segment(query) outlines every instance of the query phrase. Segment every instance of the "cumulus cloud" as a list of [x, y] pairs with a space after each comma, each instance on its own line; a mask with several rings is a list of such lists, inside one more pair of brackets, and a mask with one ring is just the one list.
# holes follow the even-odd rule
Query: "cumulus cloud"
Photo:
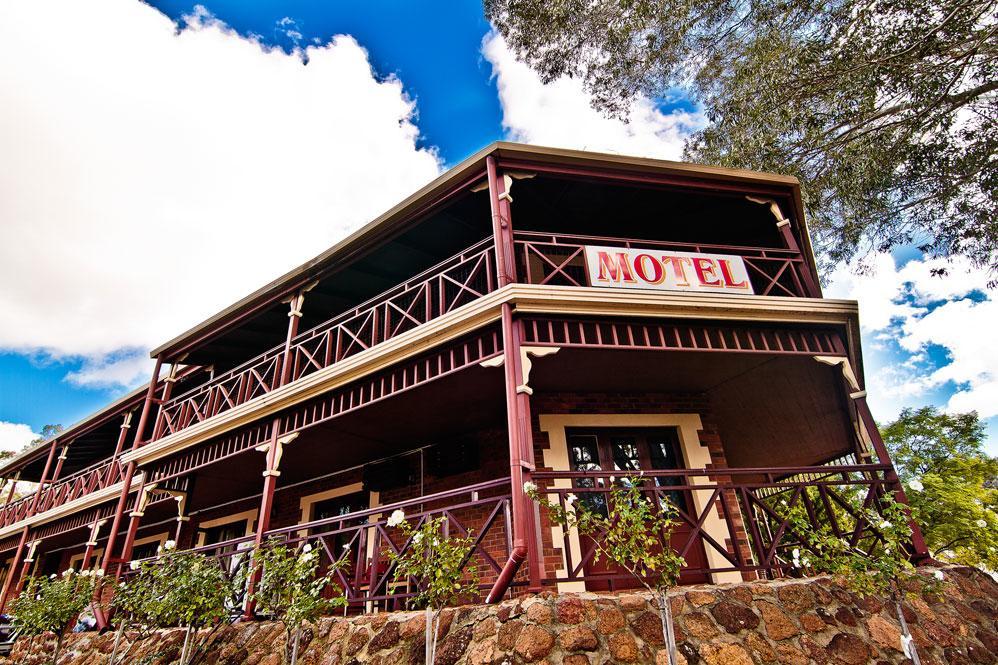
[[482, 53], [491, 64], [496, 81], [503, 113], [503, 125], [511, 139], [535, 144], [677, 160], [681, 157], [685, 138], [705, 121], [701, 115], [679, 110], [664, 114], [649, 98], [639, 98], [632, 104], [629, 122], [608, 118], [591, 107], [591, 96], [584, 91], [581, 80], [564, 77], [545, 85], [531, 68], [517, 59], [500, 34], [491, 31], [483, 40]]
[[0, 451], [12, 451], [17, 452], [23, 449], [26, 445], [39, 436], [38, 434], [34, 433], [29, 425], [4, 421], [0, 421]]
[[0, 2], [0, 284], [0, 349], [88, 359], [71, 380], [81, 384], [136, 381], [141, 353], [123, 353], [121, 349], [146, 349], [160, 343], [319, 252], [438, 174], [442, 164], [433, 150], [418, 147], [415, 108], [398, 79], [377, 77], [362, 46], [347, 35], [291, 55], [238, 35], [200, 9], [179, 28], [153, 7], [131, 0], [86, 3], [50, 0]]
[[998, 320], [998, 301], [994, 290], [985, 288], [990, 278], [985, 270], [976, 269], [963, 259], [933, 259], [911, 260], [899, 268], [890, 254], [874, 254], [864, 259], [864, 264], [841, 265], [832, 275], [825, 296], [851, 298], [859, 301], [863, 329], [875, 352], [886, 357], [872, 359], [877, 371], [869, 373], [872, 399], [880, 417], [892, 418], [903, 406], [921, 406], [933, 392], [941, 390], [947, 395], [945, 408], [958, 412], [976, 410], [983, 419], [998, 416], [998, 349], [993, 340], [992, 323]]

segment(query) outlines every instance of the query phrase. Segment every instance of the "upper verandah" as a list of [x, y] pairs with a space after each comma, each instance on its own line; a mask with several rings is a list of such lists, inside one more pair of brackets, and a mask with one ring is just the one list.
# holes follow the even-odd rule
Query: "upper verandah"
[[[777, 203], [776, 213], [785, 216], [796, 259], [813, 295], [820, 296], [814, 260], [803, 216], [799, 184], [793, 177], [677, 162], [496, 142], [476, 153], [329, 249], [153, 350], [151, 356], [167, 362], [180, 361], [225, 371], [283, 342], [288, 307], [282, 303], [307, 287], [309, 303], [298, 329], [306, 330], [367, 301], [493, 235], [486, 165], [491, 158], [502, 175], [512, 176], [516, 210], [513, 228], [519, 233], [552, 235], [673, 242], [673, 248], [735, 254], [739, 248], [786, 250], [788, 240], [767, 200]], [[531, 238], [520, 234], [520, 253]], [[779, 288], [766, 295], [793, 295]], [[301, 238], [287, 238], [287, 242], [308, 242]]]

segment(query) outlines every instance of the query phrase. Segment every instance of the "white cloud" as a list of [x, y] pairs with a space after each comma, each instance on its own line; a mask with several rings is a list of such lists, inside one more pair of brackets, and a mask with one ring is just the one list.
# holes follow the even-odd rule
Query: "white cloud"
[[79, 369], [68, 373], [65, 378], [69, 382], [78, 386], [97, 388], [136, 385], [148, 381], [153, 369], [153, 363], [146, 350], [127, 350], [95, 358], [86, 358]]
[[[858, 299], [868, 353], [867, 366], [872, 399], [879, 418], [893, 418], [903, 406], [921, 406], [934, 397], [933, 391], [942, 392], [945, 408], [953, 412], [977, 411], [982, 418], [998, 417], [998, 346], [994, 342], [993, 324], [998, 320], [998, 302], [995, 291], [986, 288], [990, 276], [985, 270], [975, 269], [965, 260], [924, 259], [910, 261], [899, 269], [890, 254], [875, 254], [866, 258], [864, 264], [841, 265], [832, 275], [826, 296]], [[945, 277], [933, 274], [940, 269], [946, 269]]]
[[134, 0], [97, 2], [27, 0], [0, 2], [0, 285], [0, 349], [89, 358], [74, 382], [127, 381], [136, 365], [108, 355], [121, 349], [153, 347], [319, 252], [438, 174], [441, 164], [434, 151], [418, 148], [413, 104], [396, 78], [379, 79], [372, 71], [366, 52], [348, 35], [306, 50], [308, 62], [235, 34], [200, 11], [182, 31], [157, 10]]
[[503, 112], [503, 125], [511, 139], [540, 145], [611, 152], [676, 160], [681, 157], [684, 141], [690, 132], [703, 124], [702, 115], [679, 111], [666, 114], [656, 108], [652, 101], [643, 97], [633, 103], [629, 122], [608, 118], [591, 107], [589, 94], [584, 91], [581, 80], [564, 77], [545, 85], [531, 68], [518, 60], [498, 33], [490, 32], [483, 41], [482, 52], [493, 68]]
[[26, 445], [39, 436], [39, 435], [33, 432], [30, 426], [25, 424], [0, 421], [0, 451], [12, 451], [19, 452]]

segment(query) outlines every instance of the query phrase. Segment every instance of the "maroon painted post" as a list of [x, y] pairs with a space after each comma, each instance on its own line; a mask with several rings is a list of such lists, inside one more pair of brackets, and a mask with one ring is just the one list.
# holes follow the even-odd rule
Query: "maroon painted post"
[[128, 433], [131, 427], [132, 411], [129, 411], [124, 414], [115, 450], [111, 458], [105, 480], [105, 485], [110, 485], [114, 476], [115, 465], [124, 447]]
[[[541, 590], [540, 554], [537, 550], [536, 527], [533, 506], [523, 490], [523, 484], [529, 481], [534, 468], [529, 393], [519, 389], [522, 372], [520, 347], [523, 336], [521, 321], [513, 319], [511, 306], [506, 302], [502, 307], [502, 330], [504, 350], [504, 361], [513, 522], [513, 547], [509, 558], [487, 598], [487, 602], [495, 602], [502, 597], [523, 561], [527, 559], [531, 590]], [[494, 158], [490, 155], [486, 160], [497, 264], [497, 281], [499, 288], [516, 281], [513, 229], [511, 224], [510, 195], [506, 187], [506, 179], [498, 172]]]
[[15, 493], [18, 484], [20, 480], [20, 471], [16, 472], [12, 481], [11, 486], [4, 504], [4, 510], [11, 502]]
[[[882, 463], [889, 466], [884, 475], [887, 485], [895, 487], [895, 496], [897, 501], [906, 505], [908, 501], [902, 485], [898, 477], [890, 455], [884, 443], [866, 400], [865, 391], [854, 393], [853, 398], [859, 416], [870, 438], [876, 453]], [[912, 544], [916, 561], [923, 561], [931, 557], [920, 529], [916, 521], [909, 516], [909, 525], [912, 531]]]
[[20, 565], [29, 532], [29, 528], [25, 526], [22, 531], [21, 536], [13, 557], [10, 569], [4, 582], [2, 592], [0, 592], [0, 614], [5, 611], [10, 592], [14, 586], [18, 566]]
[[[113, 550], [127, 504], [132, 479], [136, 469], [136, 464], [133, 460], [127, 466], [124, 474], [122, 491], [117, 505], [107, 543], [101, 568], [109, 572], [113, 558]], [[132, 449], [137, 449], [141, 444], [151, 408], [155, 398], [156, 389], [159, 382], [159, 375], [162, 365], [162, 359], [157, 357], [140, 416], [136, 434], [133, 440]]]
[[56, 483], [61, 476], [61, 472], [65, 461], [67, 459], [69, 446], [72, 442], [72, 441], [61, 448], [59, 457], [57, 459], [56, 467], [50, 480], [50, 484]]
[[41, 495], [44, 490], [55, 454], [57, 439], [53, 439], [45, 465], [39, 483], [35, 496], [28, 514], [34, 515], [40, 500]]
[[[277, 479], [281, 473], [277, 467], [279, 463], [278, 449], [281, 444], [278, 442], [280, 418], [276, 416], [272, 423], [270, 441], [267, 448], [265, 469], [263, 473], [264, 481], [254, 540], [254, 550], [262, 545], [265, 533], [269, 530]], [[276, 388], [283, 386], [290, 380], [292, 367], [291, 350], [293, 339], [297, 336], [304, 296], [304, 291], [300, 291], [289, 300], [289, 321], [284, 349], [281, 358], [281, 368], [276, 377]], [[244, 618], [249, 619], [253, 617], [254, 605], [251, 598], [260, 577], [260, 571], [255, 571], [248, 582], [244, 612]]]

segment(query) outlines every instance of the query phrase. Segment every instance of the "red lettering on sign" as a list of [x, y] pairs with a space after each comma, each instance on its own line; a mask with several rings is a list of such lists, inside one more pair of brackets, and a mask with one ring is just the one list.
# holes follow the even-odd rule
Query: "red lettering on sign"
[[749, 281], [745, 280], [739, 282], [735, 282], [731, 270], [730, 260], [726, 259], [719, 259], [718, 261], [723, 279], [726, 287], [734, 288], [749, 289]]
[[619, 252], [614, 255], [615, 261], [608, 252], [600, 251], [598, 254], [598, 266], [599, 266], [597, 278], [600, 281], [608, 281], [619, 282], [622, 278], [624, 282], [635, 283], [636, 281], [632, 273], [625, 253]]
[[717, 278], [716, 271], [716, 263], [713, 259], [698, 257], [694, 259], [694, 267], [699, 281], [702, 286], [719, 287], [723, 287], [723, 283]]
[[667, 263], [671, 264], [676, 280], [676, 286], [685, 287], [691, 286], [687, 275], [685, 266], [691, 264], [690, 258], [666, 255], [662, 257], [663, 264]]
[[[634, 270], [639, 278], [651, 284], [660, 284], [664, 279], [664, 271], [661, 263], [651, 255], [647, 254], [640, 254], [634, 258]], [[650, 267], [651, 275], [647, 274]]]

